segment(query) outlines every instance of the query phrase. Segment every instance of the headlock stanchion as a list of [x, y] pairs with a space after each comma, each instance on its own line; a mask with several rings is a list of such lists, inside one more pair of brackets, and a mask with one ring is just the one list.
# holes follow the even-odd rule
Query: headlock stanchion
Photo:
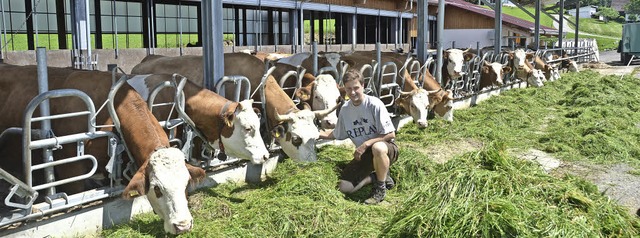
[[[302, 83], [302, 79], [306, 71], [303, 67], [299, 66], [298, 65], [296, 70], [291, 70], [282, 75], [278, 82], [280, 87], [281, 87], [286, 94], [292, 99], [295, 105], [298, 105], [300, 102], [299, 98], [297, 98], [296, 94], [296, 90], [301, 87]], [[294, 81], [294, 86], [291, 86], [287, 87], [287, 81], [290, 81], [292, 78]]]
[[[14, 208], [7, 213], [3, 213], [0, 219], [0, 226], [42, 217], [46, 215], [65, 210], [72, 207], [109, 197], [116, 196], [122, 192], [124, 186], [119, 185], [120, 180], [118, 175], [114, 185], [115, 177], [111, 177], [111, 186], [94, 190], [71, 195], [64, 193], [58, 193], [46, 196], [43, 203], [34, 204], [38, 195], [36, 191], [86, 179], [94, 175], [97, 168], [97, 160], [93, 155], [85, 154], [84, 147], [85, 141], [104, 137], [108, 138], [108, 155], [111, 160], [120, 160], [120, 155], [116, 153], [119, 139], [115, 133], [108, 131], [96, 131], [95, 107], [88, 95], [81, 91], [73, 89], [60, 89], [50, 91], [40, 94], [30, 101], [24, 113], [24, 118], [22, 131], [31, 133], [22, 133], [23, 151], [23, 162], [25, 178], [23, 182], [0, 169], [0, 175], [13, 185], [4, 203], [7, 207]], [[87, 116], [87, 132], [57, 136], [50, 138], [32, 138], [31, 127], [32, 123], [44, 120], [57, 120], [79, 116]], [[79, 162], [80, 161], [90, 161], [92, 165], [90, 171], [84, 174], [56, 181], [47, 182], [33, 186], [33, 172], [47, 168], [53, 168], [59, 165]], [[84, 102], [87, 110], [39, 117], [33, 117], [34, 110], [44, 101], [55, 98], [64, 98], [73, 97], [78, 98]], [[76, 156], [43, 163], [35, 165], [32, 164], [32, 151], [39, 149], [59, 149], [63, 145], [76, 143]], [[113, 162], [108, 169], [114, 173], [119, 173], [118, 162]], [[24, 203], [14, 202], [21, 199], [12, 199], [16, 195], [23, 197]]]

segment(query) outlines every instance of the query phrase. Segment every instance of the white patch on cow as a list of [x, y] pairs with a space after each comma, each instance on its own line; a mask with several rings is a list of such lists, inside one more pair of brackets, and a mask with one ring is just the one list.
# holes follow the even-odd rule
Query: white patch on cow
[[[314, 97], [312, 100], [312, 110], [322, 110], [331, 108], [335, 107], [340, 96], [340, 93], [335, 80], [332, 75], [322, 74], [317, 76], [314, 82], [316, 86], [313, 93]], [[320, 120], [322, 129], [334, 129], [337, 122], [337, 115], [335, 110]]]
[[448, 60], [447, 69], [449, 74], [452, 79], [457, 79], [461, 77], [462, 68], [464, 63], [464, 55], [462, 50], [458, 49], [450, 49], [445, 51], [449, 52], [448, 53]]
[[153, 86], [148, 86], [145, 80], [148, 76], [151, 76], [148, 74], [146, 75], [136, 75], [127, 80], [127, 82], [134, 90], [140, 94], [144, 101], [147, 101], [150, 95]]
[[[285, 130], [288, 135], [278, 137], [277, 141], [281, 146], [283, 151], [293, 160], [299, 162], [310, 162], [317, 161], [317, 158], [315, 148], [316, 141], [319, 137], [319, 133], [317, 128], [314, 123], [315, 117], [314, 111], [306, 110], [300, 110], [300, 111], [288, 114], [292, 116], [292, 120], [287, 123], [288, 128]], [[302, 142], [298, 146], [294, 145], [293, 142], [296, 137]]]
[[541, 70], [533, 69], [527, 78], [527, 81], [529, 85], [532, 85], [536, 87], [540, 87], [544, 86], [543, 81], [546, 80], [546, 79], [543, 72]]
[[569, 60], [569, 64], [568, 69], [570, 72], [579, 72], [579, 69], [577, 63], [573, 60]]
[[520, 49], [516, 49], [513, 53], [514, 57], [513, 60], [514, 66], [518, 69], [520, 69], [524, 67], [525, 66], [526, 54], [524, 50]]
[[412, 117], [414, 121], [420, 128], [424, 128], [428, 126], [427, 118], [428, 114], [429, 102], [428, 92], [423, 89], [419, 89], [416, 93], [411, 96], [410, 103], [410, 111], [409, 113]]
[[338, 64], [341, 58], [340, 54], [336, 53], [326, 53], [322, 56], [325, 57], [327, 61], [328, 61], [330, 65], [337, 69], [338, 68]]
[[[260, 120], [252, 107], [253, 99], [240, 101], [240, 107], [243, 107], [235, 116], [233, 122], [234, 131], [230, 137], [221, 136], [226, 155], [251, 161], [254, 164], [260, 164], [269, 158], [269, 153], [261, 136], [260, 129]], [[218, 144], [215, 141], [214, 144]]]
[[150, 156], [148, 164], [149, 172], [148, 176], [149, 188], [147, 192], [147, 197], [153, 209], [164, 220], [164, 230], [172, 234], [179, 234], [188, 231], [192, 228], [193, 219], [188, 208], [188, 202], [186, 196], [186, 191], [190, 176], [185, 164], [186, 157], [181, 150], [174, 148], [164, 148], [156, 151]]
[[494, 62], [490, 64], [491, 69], [494, 74], [496, 74], [496, 85], [497, 83], [499, 87], [500, 86], [504, 84], [502, 72], [503, 67], [505, 67], [500, 63]]
[[302, 65], [303, 61], [308, 58], [311, 57], [311, 53], [309, 52], [305, 52], [301, 53], [298, 53], [288, 57], [282, 58], [278, 60], [278, 63], [281, 63], [290, 65], [294, 66], [298, 66]]
[[453, 122], [454, 117], [453, 114], [453, 101], [451, 100], [447, 103], [446, 107], [451, 108], [441, 117], [445, 120], [451, 122]]

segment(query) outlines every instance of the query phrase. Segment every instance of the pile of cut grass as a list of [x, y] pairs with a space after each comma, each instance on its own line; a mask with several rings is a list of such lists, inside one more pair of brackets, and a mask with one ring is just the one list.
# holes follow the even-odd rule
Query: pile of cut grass
[[[593, 184], [575, 177], [556, 178], [543, 173], [539, 166], [507, 156], [504, 150], [537, 148], [552, 153], [556, 158], [591, 160], [597, 162], [628, 162], [637, 166], [637, 144], [623, 145], [640, 139], [636, 124], [640, 122], [638, 113], [640, 85], [637, 79], [626, 77], [622, 80], [615, 76], [603, 76], [588, 71], [565, 74], [560, 81], [550, 82], [544, 87], [511, 90], [469, 109], [456, 111], [456, 119], [452, 124], [439, 119], [431, 120], [428, 128], [421, 130], [411, 123], [397, 132], [397, 140], [401, 147], [400, 158], [392, 168], [392, 174], [397, 183], [397, 187], [387, 193], [386, 203], [376, 206], [363, 205], [362, 201], [368, 197], [369, 186], [354, 194], [346, 196], [337, 191], [336, 184], [340, 171], [351, 158], [352, 149], [334, 146], [320, 148], [317, 163], [297, 164], [285, 159], [264, 183], [257, 184], [225, 184], [197, 191], [190, 196], [190, 206], [195, 225], [194, 229], [182, 237], [417, 237], [521, 236], [526, 237], [588, 237], [607, 236], [640, 237], [639, 219], [628, 214], [626, 210], [598, 192]], [[102, 232], [107, 237], [122, 237], [165, 236], [160, 218], [153, 214], [142, 214], [129, 223]], [[417, 149], [473, 138], [487, 146], [480, 150], [464, 154], [444, 164], [436, 164]], [[595, 140], [586, 135], [598, 135]]]
[[546, 174], [535, 164], [507, 156], [502, 145], [492, 144], [480, 151], [466, 154], [437, 167], [429, 177], [421, 181], [421, 186], [414, 187], [414, 193], [406, 199], [387, 225], [382, 236], [395, 237], [557, 237], [634, 237], [640, 233], [640, 223], [612, 201], [602, 196], [594, 185], [574, 177], [556, 178]]

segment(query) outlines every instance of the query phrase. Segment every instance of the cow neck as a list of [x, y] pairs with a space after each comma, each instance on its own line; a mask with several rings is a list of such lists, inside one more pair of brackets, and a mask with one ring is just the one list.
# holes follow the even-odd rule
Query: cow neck
[[219, 130], [218, 137], [220, 153], [223, 153], [224, 155], [224, 146], [222, 142], [222, 132], [225, 125], [226, 124], [224, 115], [227, 111], [232, 102], [230, 101], [226, 101], [219, 114], [220, 120], [218, 120], [218, 132]]
[[[201, 131], [208, 141], [212, 142], [216, 139], [220, 139], [222, 136], [231, 137], [232, 129], [225, 133], [224, 120], [223, 114], [227, 111], [221, 109], [228, 103], [227, 109], [235, 110], [237, 108], [238, 104], [227, 99], [209, 90], [188, 83], [185, 86], [184, 91], [186, 98], [186, 113], [194, 122], [197, 129]], [[221, 103], [225, 101], [225, 105]]]
[[116, 102], [119, 102], [116, 108], [116, 112], [119, 117], [122, 136], [138, 166], [142, 166], [146, 160], [148, 160], [152, 153], [160, 148], [169, 148], [169, 143], [168, 138], [157, 120], [149, 110], [146, 103], [142, 99], [137, 92], [130, 88], [122, 95], [117, 96]]

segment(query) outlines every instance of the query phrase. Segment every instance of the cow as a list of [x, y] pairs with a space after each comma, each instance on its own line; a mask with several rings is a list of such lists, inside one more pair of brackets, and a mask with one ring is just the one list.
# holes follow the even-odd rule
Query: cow
[[[565, 52], [563, 52], [562, 55], [563, 60], [562, 58], [560, 65], [560, 69], [565, 69], [570, 72], [579, 72], [579, 68], [577, 64], [574, 60], [567, 58], [570, 56]], [[547, 57], [547, 61], [553, 60], [556, 61], [561, 58], [559, 55], [553, 54], [549, 54], [545, 57]]]
[[475, 55], [474, 53], [470, 52], [470, 48], [466, 50], [454, 49], [448, 49], [443, 52], [442, 77], [442, 81], [445, 86], [448, 87], [454, 82], [452, 81], [460, 80], [463, 75], [462, 72], [464, 63], [471, 60]]
[[[260, 124], [258, 116], [252, 106], [253, 100], [244, 100], [240, 102], [233, 102], [207, 89], [201, 87], [192, 82], [186, 81], [183, 91], [185, 98], [185, 112], [193, 121], [196, 127], [204, 136], [211, 147], [220, 150], [226, 155], [250, 161], [255, 164], [260, 164], [269, 158], [269, 154], [262, 139], [259, 128]], [[130, 75], [128, 82], [142, 97], [146, 102], [151, 91], [159, 84], [172, 80], [172, 75], [160, 74], [150, 75]], [[156, 103], [173, 102], [174, 90], [163, 89], [156, 97]], [[169, 108], [164, 107], [165, 110], [154, 109], [154, 115], [158, 118], [169, 118]]]
[[[280, 87], [273, 76], [269, 75], [264, 85], [266, 111], [262, 111], [262, 115], [267, 117], [267, 130], [276, 140], [288, 156], [295, 161], [313, 161], [317, 160], [315, 149], [315, 142], [319, 137], [319, 133], [314, 123], [315, 119], [324, 117], [340, 105], [324, 110], [317, 111], [303, 110], [298, 109], [290, 97]], [[183, 75], [198, 85], [202, 85], [204, 79], [202, 77], [203, 67], [202, 56], [180, 56], [176, 57], [167, 57], [141, 62], [132, 69], [132, 74], [170, 74], [177, 73]], [[251, 92], [255, 92], [261, 84], [261, 80], [264, 73], [264, 62], [254, 56], [243, 53], [228, 53], [224, 55], [225, 65], [225, 75], [243, 75], [251, 81]], [[260, 93], [252, 93], [255, 101], [260, 101]], [[227, 87], [226, 94], [233, 92], [234, 87]]]
[[480, 91], [481, 90], [488, 87], [495, 86], [500, 86], [504, 85], [503, 76], [511, 71], [511, 67], [507, 65], [504, 65], [500, 63], [496, 62], [489, 63], [486, 59], [481, 67], [479, 86]]
[[[115, 108], [121, 124], [121, 136], [133, 158], [128, 158], [134, 161], [138, 168], [125, 188], [122, 197], [127, 199], [146, 194], [153, 209], [163, 220], [164, 230], [172, 234], [179, 234], [189, 231], [193, 226], [193, 219], [188, 209], [187, 196], [187, 185], [204, 179], [205, 174], [204, 170], [187, 164], [184, 153], [175, 148], [171, 148], [167, 136], [138, 93], [125, 84], [116, 95], [114, 101]], [[12, 127], [21, 127], [23, 119], [23, 112], [30, 100], [38, 95], [36, 66], [18, 66], [2, 65], [0, 69], [3, 76], [0, 80], [0, 101], [7, 102], [0, 107], [0, 131]], [[112, 73], [92, 71], [81, 71], [48, 67], [49, 90], [70, 88], [84, 91], [98, 106], [106, 100], [111, 86]], [[86, 132], [87, 118], [73, 117], [62, 120], [51, 120], [53, 134], [57, 136]], [[85, 142], [85, 153], [94, 155], [98, 162], [98, 171], [103, 174], [108, 160], [107, 138], [99, 138]], [[86, 109], [84, 102], [78, 99], [62, 100], [50, 100], [50, 110], [53, 115]], [[91, 169], [84, 163], [61, 164], [55, 167], [56, 178], [60, 180], [87, 173]], [[89, 189], [80, 181], [58, 186], [58, 191], [73, 194]], [[65, 146], [53, 152], [54, 160], [77, 156], [76, 146]], [[1, 166], [10, 170], [21, 170], [15, 166], [21, 164], [20, 157], [4, 157]], [[113, 123], [105, 109], [94, 118], [97, 125], [107, 125]], [[112, 131], [114, 127], [105, 127], [100, 130]]]
[[[341, 101], [339, 89], [334, 75], [328, 74], [320, 74], [317, 77], [310, 73], [313, 69], [309, 68], [304, 68], [301, 85], [292, 94], [300, 100], [299, 109], [309, 108], [312, 110], [323, 110], [331, 108]], [[277, 81], [279, 81], [283, 88], [292, 88], [295, 86], [292, 80], [287, 80], [283, 81], [282, 77], [286, 75], [289, 71], [297, 71], [299, 66], [303, 66], [303, 61], [306, 61], [305, 65], [311, 64], [310, 59], [311, 54], [305, 53], [298, 53], [290, 56], [272, 60], [275, 64], [275, 70], [271, 73]], [[333, 129], [337, 120], [337, 113], [333, 111], [319, 121], [321, 129]], [[327, 64], [321, 61], [321, 63]]]
[[527, 53], [526, 57], [527, 61], [533, 61], [533, 67], [544, 72], [545, 78], [549, 80], [550, 81], [554, 81], [560, 78], [560, 75], [556, 64], [549, 64], [544, 62], [541, 57], [537, 56], [533, 53]]
[[526, 52], [522, 49], [516, 49], [516, 50], [509, 52], [509, 65], [515, 73], [514, 76], [516, 78], [525, 81], [530, 85], [537, 87], [541, 87], [544, 86], [543, 82], [544, 74], [538, 70], [533, 67], [526, 59]]

